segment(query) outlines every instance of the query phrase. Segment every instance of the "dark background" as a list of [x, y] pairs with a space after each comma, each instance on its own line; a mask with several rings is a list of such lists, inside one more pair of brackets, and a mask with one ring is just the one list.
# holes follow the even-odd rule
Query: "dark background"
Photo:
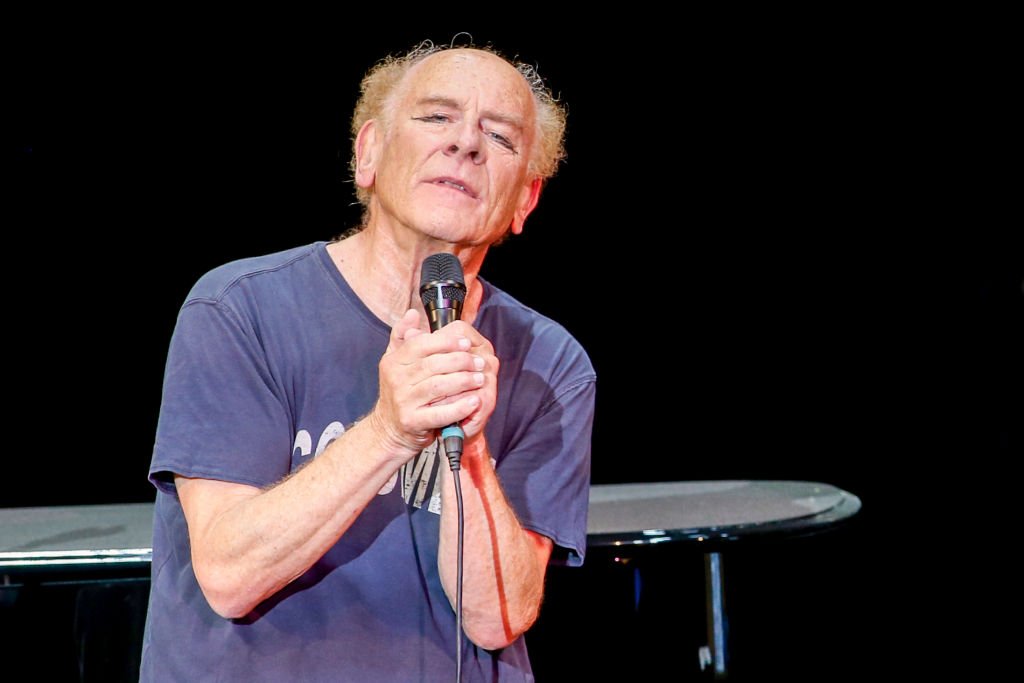
[[[987, 666], [992, 643], [973, 607], [1006, 598], [1004, 545], [985, 540], [1011, 508], [1015, 488], [1004, 472], [1021, 452], [1022, 245], [1020, 211], [1008, 206], [1015, 155], [1005, 135], [1015, 110], [1001, 73], [1010, 49], [993, 28], [972, 22], [776, 16], [681, 20], [675, 25], [601, 17], [589, 30], [553, 27], [522, 31], [448, 20], [385, 33], [315, 20], [151, 18], [118, 30], [54, 25], [38, 18], [12, 23], [6, 48], [10, 183], [5, 194], [9, 446], [0, 502], [4, 507], [149, 501], [154, 495], [146, 477], [158, 410], [164, 358], [179, 304], [200, 274], [226, 261], [332, 238], [359, 220], [348, 176], [348, 121], [361, 75], [377, 58], [428, 38], [447, 43], [458, 29], [536, 65], [569, 107], [568, 157], [521, 236], [491, 251], [483, 275], [531, 306], [563, 323], [587, 347], [599, 376], [592, 482], [762, 478], [824, 481], [855, 493], [865, 506], [852, 525], [829, 536], [745, 551], [728, 564], [738, 671], [782, 674]], [[618, 609], [621, 576], [597, 563], [584, 575], [553, 574], [548, 607], [534, 634], [538, 674], [580, 659], [665, 657], [664, 671], [692, 668], [696, 652], [671, 634], [703, 629], [699, 562], [665, 551], [650, 582], [664, 597], [634, 629]], [[608, 655], [617, 628], [630, 633], [615, 655]], [[695, 576], [696, 597], [679, 587]]]

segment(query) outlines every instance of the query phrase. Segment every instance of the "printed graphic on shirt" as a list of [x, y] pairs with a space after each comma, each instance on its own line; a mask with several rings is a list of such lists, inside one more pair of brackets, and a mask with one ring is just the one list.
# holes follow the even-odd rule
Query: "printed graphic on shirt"
[[433, 513], [440, 514], [441, 508], [441, 487], [439, 478], [445, 469], [439, 464], [446, 459], [440, 440], [436, 440], [412, 460], [404, 464], [399, 470], [402, 480], [402, 496], [407, 504], [418, 509], [423, 507], [424, 501], [428, 501], [427, 510]]
[[[340, 422], [334, 421], [327, 426], [322, 433], [318, 442], [314, 457], [319, 456], [331, 443], [345, 432], [345, 426]], [[299, 450], [300, 456], [307, 456], [311, 454], [312, 450], [312, 442], [311, 435], [306, 429], [301, 429], [297, 432], [293, 447], [293, 457], [295, 450]]]
[[[428, 511], [439, 515], [441, 510], [441, 489], [439, 477], [449, 469], [440, 465], [446, 461], [446, 454], [439, 440], [435, 440], [432, 444], [423, 449], [420, 454], [399, 468], [378, 492], [378, 496], [391, 493], [399, 479], [402, 481], [401, 494], [406, 504], [418, 509], [423, 508], [425, 503]], [[298, 430], [293, 446], [293, 458], [298, 450], [298, 464], [303, 464], [306, 457], [310, 456], [317, 457], [336, 439], [347, 430], [341, 422], [336, 421], [329, 424], [320, 435], [315, 452], [312, 447], [312, 437], [309, 431], [302, 429]]]

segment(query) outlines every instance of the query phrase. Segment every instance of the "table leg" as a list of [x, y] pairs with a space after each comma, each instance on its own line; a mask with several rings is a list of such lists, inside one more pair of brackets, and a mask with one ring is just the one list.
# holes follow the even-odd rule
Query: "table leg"
[[701, 648], [699, 654], [701, 671], [712, 665], [715, 679], [727, 678], [727, 648], [728, 622], [725, 609], [724, 581], [721, 556], [719, 552], [705, 553], [706, 606], [708, 645]]

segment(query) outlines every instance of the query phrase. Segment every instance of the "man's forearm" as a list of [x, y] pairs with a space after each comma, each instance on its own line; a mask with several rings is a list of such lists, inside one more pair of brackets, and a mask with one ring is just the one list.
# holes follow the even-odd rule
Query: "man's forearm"
[[389, 458], [376, 439], [372, 427], [363, 421], [341, 436], [311, 463], [270, 489], [260, 490], [244, 486], [200, 480], [179, 480], [179, 493], [188, 519], [195, 573], [212, 608], [224, 617], [241, 617], [303, 573], [333, 546], [398, 468], [400, 458]]
[[[464, 628], [469, 638], [485, 649], [501, 648], [512, 642], [534, 622], [539, 611], [543, 590], [545, 568], [551, 545], [549, 541], [523, 529], [502, 490], [482, 437], [475, 448], [468, 447], [462, 458], [461, 480], [465, 512], [463, 595]], [[442, 581], [453, 607], [457, 580], [457, 507], [452, 474], [446, 472], [443, 477], [439, 567]]]

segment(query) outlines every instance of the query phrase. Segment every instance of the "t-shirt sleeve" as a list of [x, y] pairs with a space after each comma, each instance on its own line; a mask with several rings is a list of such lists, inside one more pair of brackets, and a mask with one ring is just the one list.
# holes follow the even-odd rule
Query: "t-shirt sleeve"
[[590, 480], [591, 446], [595, 393], [595, 380], [593, 374], [569, 383], [540, 407], [524, 435], [498, 463], [497, 470], [504, 490], [524, 527], [552, 539], [555, 545], [551, 560], [552, 564], [582, 565], [585, 556]]
[[261, 487], [273, 484], [287, 474], [290, 468], [290, 439], [291, 419], [253, 325], [222, 303], [207, 300], [189, 301], [181, 310], [168, 353], [157, 432], [149, 479], [159, 490], [174, 493], [173, 475], [221, 480]]

